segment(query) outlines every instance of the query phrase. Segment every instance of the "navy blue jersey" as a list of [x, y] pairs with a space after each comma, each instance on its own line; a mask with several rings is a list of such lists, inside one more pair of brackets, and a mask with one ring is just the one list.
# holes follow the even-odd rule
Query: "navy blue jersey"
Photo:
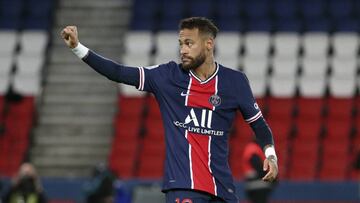
[[217, 64], [215, 73], [205, 81], [201, 81], [197, 76], [190, 71], [183, 70], [175, 61], [150, 68], [140, 68], [140, 80], [139, 89], [153, 93], [159, 104], [165, 130], [166, 148], [165, 175], [163, 189], [182, 188], [189, 188], [204, 191], [221, 197], [227, 200], [236, 200], [235, 189], [228, 161], [229, 150], [228, 146], [229, 132], [236, 112], [239, 108], [246, 121], [250, 123], [261, 117], [261, 113], [251, 92], [248, 80], [243, 73], [222, 66]]
[[166, 64], [145, 68], [141, 67], [135, 68], [121, 65], [97, 55], [91, 50], [87, 57], [82, 59], [97, 71], [112, 80], [136, 86], [140, 90], [153, 93], [158, 101], [165, 131], [166, 151], [165, 170], [163, 186], [164, 191], [171, 189], [191, 189], [206, 192], [222, 198], [228, 202], [237, 202], [235, 188], [228, 161], [229, 149], [228, 145], [229, 133], [236, 111], [240, 110], [246, 122], [250, 123], [257, 137], [261, 141], [262, 145], [273, 144], [272, 135], [252, 94], [247, 78], [242, 72], [233, 70], [217, 64], [215, 73], [205, 81], [200, 80], [192, 71], [184, 70], [181, 65], [172, 61]]

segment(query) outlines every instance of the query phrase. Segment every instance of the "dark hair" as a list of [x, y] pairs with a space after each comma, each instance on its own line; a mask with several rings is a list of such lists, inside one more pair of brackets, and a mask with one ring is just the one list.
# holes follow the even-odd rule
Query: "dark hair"
[[204, 17], [189, 17], [191, 18], [186, 18], [181, 20], [179, 24], [179, 28], [180, 30], [185, 29], [191, 29], [198, 28], [200, 33], [205, 34], [209, 34], [214, 38], [216, 38], [216, 36], [219, 30], [218, 29], [214, 23], [210, 20]]

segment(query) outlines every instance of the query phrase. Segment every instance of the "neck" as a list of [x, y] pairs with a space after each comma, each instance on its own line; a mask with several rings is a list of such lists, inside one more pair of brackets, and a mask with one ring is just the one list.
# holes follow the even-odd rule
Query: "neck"
[[197, 77], [203, 81], [207, 80], [207, 79], [213, 75], [216, 70], [216, 67], [215, 62], [213, 57], [208, 57], [202, 65], [201, 65], [197, 68], [191, 71], [197, 76]]

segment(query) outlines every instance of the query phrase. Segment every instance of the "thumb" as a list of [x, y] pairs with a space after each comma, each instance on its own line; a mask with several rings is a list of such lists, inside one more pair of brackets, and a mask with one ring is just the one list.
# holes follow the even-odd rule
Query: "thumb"
[[263, 165], [263, 171], [267, 171], [268, 169], [269, 161], [266, 159], [265, 158]]

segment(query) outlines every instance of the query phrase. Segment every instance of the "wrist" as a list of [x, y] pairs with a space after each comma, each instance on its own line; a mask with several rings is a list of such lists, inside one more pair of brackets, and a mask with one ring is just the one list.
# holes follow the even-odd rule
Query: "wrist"
[[277, 158], [274, 146], [270, 145], [272, 146], [268, 146], [265, 150], [265, 156], [267, 159], [277, 161]]
[[88, 53], [89, 49], [83, 45], [79, 42], [78, 42], [76, 47], [71, 49], [73, 53], [81, 59], [85, 57]]

